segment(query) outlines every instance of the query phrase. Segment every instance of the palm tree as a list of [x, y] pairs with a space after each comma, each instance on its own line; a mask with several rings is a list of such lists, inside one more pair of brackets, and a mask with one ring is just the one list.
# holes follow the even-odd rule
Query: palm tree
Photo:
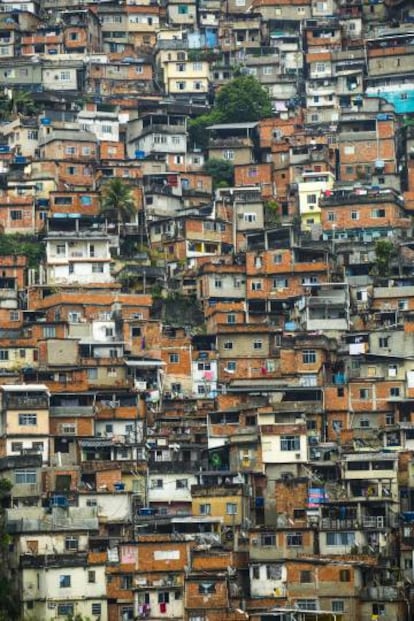
[[12, 90], [11, 106], [11, 110], [13, 114], [19, 113], [30, 116], [35, 114], [38, 110], [38, 107], [33, 98], [31, 93], [28, 91], [20, 89]]
[[105, 183], [102, 190], [100, 213], [110, 220], [114, 220], [118, 225], [118, 229], [120, 229], [120, 225], [130, 221], [132, 217], [136, 215], [137, 211], [137, 206], [134, 201], [132, 194], [132, 190], [131, 186], [118, 177], [116, 177]]

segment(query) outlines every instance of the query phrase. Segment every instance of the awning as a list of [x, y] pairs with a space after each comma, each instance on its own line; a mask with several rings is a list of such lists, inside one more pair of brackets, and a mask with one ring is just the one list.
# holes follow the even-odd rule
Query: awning
[[125, 360], [125, 364], [129, 367], [136, 368], [151, 368], [163, 366], [165, 365], [165, 362], [164, 362], [160, 360]]

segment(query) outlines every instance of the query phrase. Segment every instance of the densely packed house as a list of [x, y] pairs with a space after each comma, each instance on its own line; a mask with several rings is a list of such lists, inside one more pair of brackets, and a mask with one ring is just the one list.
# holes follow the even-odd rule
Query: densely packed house
[[[9, 537], [7, 568], [21, 600], [21, 620], [154, 621], [411, 621], [414, 599], [414, 8], [408, 0], [157, 0], [74, 3], [67, 0], [1, 0], [0, 25], [0, 478], [12, 482], [4, 500], [4, 525]], [[270, 107], [267, 115], [224, 122], [211, 115], [218, 93], [240, 76], [252, 76], [266, 91]], [[201, 116], [211, 119], [197, 135], [193, 129]]]

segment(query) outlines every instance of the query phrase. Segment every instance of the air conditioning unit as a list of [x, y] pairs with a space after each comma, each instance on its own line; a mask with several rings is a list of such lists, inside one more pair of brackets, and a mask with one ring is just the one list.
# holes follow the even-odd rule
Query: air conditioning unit
[[254, 546], [258, 546], [258, 542], [259, 543], [257, 538], [255, 538], [251, 540], [251, 544]]
[[298, 461], [301, 457], [301, 453], [296, 453], [295, 456], [295, 457]]

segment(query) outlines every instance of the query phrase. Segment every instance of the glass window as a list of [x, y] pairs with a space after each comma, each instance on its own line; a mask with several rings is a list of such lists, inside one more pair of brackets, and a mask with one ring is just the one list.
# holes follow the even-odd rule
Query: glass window
[[298, 436], [290, 435], [280, 436], [280, 446], [282, 451], [299, 451], [300, 449], [300, 437]]
[[34, 470], [17, 470], [15, 473], [15, 483], [18, 484], [35, 484], [37, 481], [36, 475], [36, 471]]
[[71, 576], [69, 575], [60, 575], [59, 578], [59, 587], [62, 588], [69, 588], [71, 585]]
[[37, 425], [37, 414], [35, 413], [20, 413], [19, 416], [19, 425], [24, 426], [32, 426]]

